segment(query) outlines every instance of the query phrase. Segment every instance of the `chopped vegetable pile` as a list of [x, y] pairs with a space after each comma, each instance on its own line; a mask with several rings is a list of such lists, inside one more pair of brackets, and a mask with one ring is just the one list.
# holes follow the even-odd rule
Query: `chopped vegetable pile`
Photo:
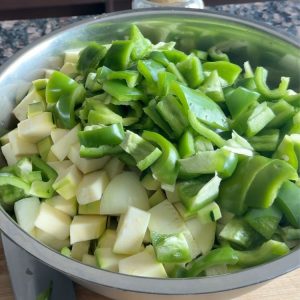
[[253, 71], [248, 61], [242, 68], [230, 61], [228, 56], [215, 46], [206, 51], [195, 50], [188, 53], [175, 49], [175, 42], [152, 44], [134, 24], [130, 30], [128, 40], [117, 40], [108, 45], [102, 45], [95, 42], [80, 50], [66, 51], [64, 64], [60, 70], [46, 70], [45, 78], [35, 80], [29, 92], [13, 111], [19, 122], [18, 127], [1, 137], [1, 149], [8, 165], [0, 170], [0, 204], [14, 216], [21, 228], [40, 241], [67, 256], [87, 264], [111, 271], [140, 276], [157, 277], [190, 277], [219, 275], [268, 262], [286, 254], [299, 243], [300, 237], [300, 95], [289, 88], [289, 78], [283, 77], [277, 88], [271, 89], [267, 83], [268, 71], [259, 65]]

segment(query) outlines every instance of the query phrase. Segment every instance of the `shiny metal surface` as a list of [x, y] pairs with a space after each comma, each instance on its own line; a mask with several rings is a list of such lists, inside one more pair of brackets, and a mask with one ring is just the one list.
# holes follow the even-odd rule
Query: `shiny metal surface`
[[[253, 66], [262, 65], [272, 71], [271, 82], [277, 83], [281, 75], [293, 77], [291, 85], [296, 90], [300, 91], [300, 45], [299, 41], [274, 31], [261, 25], [241, 20], [231, 17], [203, 11], [170, 9], [162, 10], [131, 11], [97, 17], [65, 28], [54, 33], [27, 48], [16, 56], [0, 69], [0, 130], [12, 128], [15, 123], [10, 114], [15, 104], [15, 100], [19, 100], [26, 92], [32, 80], [41, 76], [46, 68], [53, 68], [53, 65], [60, 65], [62, 61], [61, 54], [63, 50], [80, 47], [93, 40], [105, 43], [109, 42], [113, 39], [123, 39], [129, 25], [134, 22], [139, 25], [144, 34], [154, 42], [175, 40], [181, 50], [189, 50], [193, 48], [206, 49], [212, 45], [217, 45], [223, 50], [228, 52], [233, 61], [241, 63], [248, 59]], [[161, 299], [164, 295], [171, 299], [177, 297], [186, 299], [199, 298], [200, 293], [204, 299], [223, 299], [230, 298], [254, 288], [253, 284], [258, 284], [288, 272], [300, 266], [300, 248], [288, 255], [273, 262], [233, 274], [195, 279], [167, 279], [143, 278], [124, 275], [96, 269], [67, 258], [52, 250], [33, 239], [18, 227], [5, 211], [0, 208], [0, 229], [24, 249], [50, 266], [68, 275], [74, 280], [95, 291], [115, 299], [153, 299], [153, 293], [156, 299]], [[5, 163], [0, 159], [0, 165]]]

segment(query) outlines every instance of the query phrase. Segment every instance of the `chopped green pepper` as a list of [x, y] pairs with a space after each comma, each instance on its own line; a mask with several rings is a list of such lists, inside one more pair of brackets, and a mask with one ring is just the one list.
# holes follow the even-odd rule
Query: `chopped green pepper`
[[194, 138], [193, 135], [190, 130], [186, 130], [184, 134], [181, 137], [179, 141], [178, 148], [179, 153], [181, 158], [186, 158], [191, 156], [195, 154], [196, 151], [195, 148]]

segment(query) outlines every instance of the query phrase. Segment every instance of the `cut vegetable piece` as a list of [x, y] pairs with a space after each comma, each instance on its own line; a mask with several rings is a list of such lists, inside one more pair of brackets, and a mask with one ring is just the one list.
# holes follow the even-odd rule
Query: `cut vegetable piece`
[[149, 173], [148, 173], [142, 178], [141, 182], [145, 189], [150, 191], [154, 191], [158, 190], [160, 186], [160, 182], [158, 180], [154, 179], [151, 172]]
[[242, 219], [231, 219], [225, 226], [222, 230], [219, 235], [221, 238], [233, 243], [234, 245], [238, 245], [246, 249], [248, 249], [256, 244], [259, 239], [261, 239], [260, 235]]
[[159, 149], [155, 147], [149, 142], [145, 140], [137, 134], [134, 133], [128, 130], [126, 132], [124, 141], [120, 145], [123, 150], [128, 153], [135, 159], [137, 163], [137, 167], [142, 171], [149, 167], [150, 166], [160, 157], [162, 153]]
[[152, 207], [160, 203], [166, 199], [166, 197], [163, 191], [159, 188], [160, 189], [156, 189], [158, 190], [152, 194], [150, 198], [149, 196], [149, 203], [151, 207]]
[[211, 222], [215, 222], [219, 220], [222, 216], [220, 209], [217, 203], [215, 202], [213, 202], [209, 204], [198, 210], [197, 214], [198, 218], [202, 224], [210, 223]]
[[48, 165], [56, 171], [59, 176], [60, 174], [66, 172], [64, 171], [73, 165], [71, 161], [69, 160], [63, 160], [65, 161], [49, 162], [48, 161]]
[[275, 151], [279, 142], [279, 137], [280, 131], [277, 129], [267, 129], [262, 131], [258, 134], [248, 139], [249, 142], [256, 151]]
[[140, 249], [148, 226], [150, 218], [150, 213], [144, 211], [131, 206], [129, 206], [128, 210], [119, 222], [117, 230], [117, 237], [113, 249], [114, 253], [121, 254], [128, 254], [128, 255], [137, 253]]
[[195, 154], [196, 151], [194, 138], [192, 133], [190, 130], [186, 130], [179, 140], [178, 149], [179, 154], [181, 158], [186, 158], [191, 156]]
[[216, 174], [209, 182], [205, 183], [197, 181], [191, 182], [187, 182], [179, 183], [179, 194], [181, 199], [183, 203], [189, 211], [196, 211], [202, 208], [210, 203], [217, 198], [219, 191], [219, 187], [221, 180]]
[[[263, 209], [253, 209], [249, 210], [245, 216], [245, 219], [248, 224], [259, 233], [267, 239], [271, 239], [277, 228], [282, 217], [282, 213], [278, 208], [273, 205], [273, 206]], [[299, 203], [299, 207], [300, 209], [300, 205]]]
[[106, 172], [110, 180], [112, 179], [121, 173], [122, 173], [123, 169], [125, 164], [116, 157], [112, 157], [106, 164], [104, 167], [104, 169]]
[[51, 150], [56, 156], [60, 161], [63, 161], [67, 156], [70, 150], [71, 145], [72, 145], [78, 142], [78, 135], [77, 137], [78, 132], [80, 129], [80, 124], [78, 124], [65, 135], [64, 138], [59, 139], [51, 148]]
[[14, 153], [12, 149], [12, 147], [10, 143], [7, 143], [1, 147], [1, 151], [6, 161], [8, 166], [10, 166], [16, 164], [18, 160], [18, 158]]
[[27, 198], [17, 201], [14, 206], [14, 210], [17, 221], [20, 227], [25, 231], [29, 233], [34, 229], [35, 225], [35, 221], [39, 213], [40, 206], [40, 202], [38, 198], [34, 197], [30, 197], [32, 198]]
[[296, 170], [287, 163], [281, 160], [273, 159], [268, 165], [258, 172], [249, 189], [247, 193], [246, 200], [247, 204], [251, 207], [256, 208], [265, 208], [270, 207], [273, 203], [282, 184], [287, 180], [296, 180], [298, 177]]
[[[53, 144], [50, 136], [47, 136], [47, 137], [41, 140], [37, 145], [38, 151], [41, 157], [44, 161], [47, 161], [48, 156], [50, 157], [49, 155], [51, 147]], [[52, 155], [54, 155], [53, 152]], [[58, 160], [57, 158], [56, 161]]]
[[166, 273], [162, 263], [157, 262], [156, 258], [154, 253], [152, 253], [146, 248], [144, 251], [134, 255], [127, 258], [121, 259], [119, 262], [119, 272], [125, 274], [136, 276], [166, 278], [168, 277]]
[[184, 232], [186, 228], [185, 229], [184, 223], [177, 211], [169, 201], [166, 200], [151, 208], [149, 212], [151, 216], [148, 228], [151, 232], [155, 232], [161, 234], [172, 234]]
[[82, 175], [75, 165], [73, 165], [67, 169], [60, 174], [59, 175], [55, 182], [54, 181], [53, 187], [56, 191], [59, 194], [64, 198], [68, 200], [74, 197], [75, 197], [77, 190], [79, 184], [82, 178]]
[[103, 234], [98, 241], [97, 249], [98, 248], [110, 248], [112, 249], [115, 243], [117, 238], [117, 234], [116, 230], [108, 229], [106, 229], [106, 230]]
[[67, 247], [63, 247], [60, 252], [63, 256], [65, 256], [69, 258], [71, 257], [71, 250]]
[[294, 116], [295, 112], [295, 108], [287, 102], [284, 100], [280, 100], [276, 102], [268, 102], [268, 105], [272, 110], [275, 115], [275, 117], [268, 123], [267, 128], [279, 128], [281, 127], [289, 121]]
[[84, 242], [79, 242], [72, 245], [71, 256], [74, 259], [81, 261], [84, 254], [88, 254], [90, 246], [90, 241], [82, 241]]
[[197, 216], [197, 211], [193, 212], [188, 211], [184, 205], [183, 206], [182, 202], [177, 202], [173, 204], [175, 208], [176, 208], [180, 215], [183, 219], [185, 221], [193, 218]]
[[102, 269], [114, 272], [118, 272], [119, 270], [119, 265], [118, 267], [120, 260], [121, 260], [127, 257], [127, 255], [115, 254], [112, 249], [113, 248], [99, 248], [95, 250], [95, 255], [98, 267], [102, 268]]
[[[29, 119], [36, 116], [41, 113], [45, 112], [45, 103], [43, 102], [35, 102], [28, 105], [28, 114], [27, 112], [28, 119]], [[22, 120], [21, 122], [23, 122]]]
[[288, 221], [291, 225], [297, 228], [300, 228], [300, 188], [295, 184], [289, 181], [285, 181], [287, 182], [284, 182], [279, 191], [277, 196], [276, 203], [279, 207]]
[[96, 257], [93, 255], [88, 254], [84, 254], [81, 261], [82, 261], [82, 263], [93, 267], [97, 267], [98, 266], [97, 263]]
[[81, 181], [78, 186], [76, 193], [77, 200], [80, 205], [84, 205], [90, 203], [100, 200], [105, 189], [109, 181], [105, 171], [99, 171], [95, 172], [84, 175]]
[[25, 139], [21, 138], [18, 134], [18, 130], [17, 129], [12, 131], [8, 133], [9, 142], [10, 144], [14, 155], [17, 156], [21, 156], [37, 154], [38, 152], [37, 146], [34, 144], [30, 142]]
[[34, 231], [34, 237], [41, 242], [55, 250], [60, 251], [62, 248], [71, 246], [70, 245], [70, 241], [69, 239], [61, 240], [38, 228], [35, 228]]
[[75, 63], [74, 63], [66, 62], [68, 63], [64, 63], [62, 67], [61, 67], [59, 71], [64, 74], [70, 77], [70, 78], [74, 78], [74, 77], [79, 74], [78, 73], [77, 68]]
[[191, 259], [191, 255], [190, 251], [189, 246], [183, 233], [171, 234], [161, 234], [151, 231], [151, 238], [153, 247], [154, 247], [157, 259], [159, 262], [168, 263], [176, 263], [189, 262]]
[[76, 198], [72, 198], [68, 200], [66, 200], [62, 197], [58, 195], [51, 198], [45, 200], [45, 204], [46, 203], [59, 210], [67, 214], [72, 217], [74, 217], [77, 213], [77, 203]]
[[96, 201], [83, 205], [79, 205], [78, 210], [78, 214], [81, 215], [100, 215], [100, 201]]
[[18, 120], [21, 121], [26, 119], [27, 117], [27, 115], [28, 105], [35, 102], [42, 102], [43, 100], [42, 96], [34, 89], [33, 89], [28, 92], [28, 93], [21, 101], [13, 110], [13, 113]]
[[198, 251], [204, 255], [208, 253], [213, 247], [215, 241], [216, 227], [216, 222], [213, 222], [205, 224], [201, 224], [201, 223], [197, 217], [194, 218], [186, 221], [185, 224], [188, 229], [191, 233], [197, 245]]
[[77, 167], [81, 172], [85, 174], [98, 170], [102, 169], [109, 159], [109, 155], [98, 159], [89, 159], [81, 158], [80, 155], [80, 145], [81, 144], [78, 143], [71, 145], [68, 157]]
[[63, 240], [67, 239], [70, 235], [70, 228], [71, 220], [70, 216], [44, 202], [40, 206], [39, 213], [35, 221], [35, 226], [56, 238], [56, 239]]
[[204, 83], [198, 88], [214, 101], [217, 102], [224, 102], [224, 95], [220, 79], [217, 71], [212, 71], [209, 76], [205, 79]]
[[282, 256], [288, 254], [290, 250], [289, 249], [285, 243], [277, 242], [279, 241], [270, 240], [266, 242], [263, 245], [256, 249], [251, 251], [239, 251], [235, 250], [238, 260], [237, 265], [244, 267], [250, 267], [265, 263], [266, 263]]
[[55, 128], [53, 129], [52, 129], [50, 134], [51, 136], [51, 140], [52, 138], [53, 143], [57, 143], [60, 139], [64, 137], [68, 134], [69, 130], [60, 128]]
[[117, 215], [124, 214], [129, 206], [133, 206], [146, 211], [149, 207], [148, 197], [146, 191], [140, 182], [138, 177], [135, 173], [131, 172], [124, 172], [112, 179], [105, 190], [101, 201], [100, 212], [105, 215]]
[[105, 230], [106, 226], [107, 218], [106, 216], [75, 216], [71, 224], [70, 229], [70, 240], [72, 245], [78, 242], [87, 241], [95, 239], [97, 239], [102, 235]]

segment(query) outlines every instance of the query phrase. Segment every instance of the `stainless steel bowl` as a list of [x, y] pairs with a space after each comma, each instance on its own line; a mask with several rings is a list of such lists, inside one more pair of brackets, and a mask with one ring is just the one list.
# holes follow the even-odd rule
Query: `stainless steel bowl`
[[[212, 45], [218, 44], [220, 48], [228, 52], [233, 60], [238, 63], [249, 60], [253, 66], [262, 65], [271, 70], [272, 77], [270, 81], [277, 82], [280, 75], [293, 77], [291, 84], [295, 90], [300, 90], [300, 43], [289, 37], [263, 25], [227, 16], [204, 11], [198, 11], [179, 9], [130, 11], [96, 17], [59, 30], [31, 45], [14, 57], [0, 69], [0, 90], [1, 94], [0, 109], [0, 130], [11, 128], [16, 124], [10, 114], [15, 104], [15, 100], [23, 97], [32, 80], [42, 76], [45, 68], [53, 68], [53, 65], [61, 63], [61, 54], [63, 50], [81, 46], [88, 42], [93, 40], [106, 43], [114, 39], [122, 39], [131, 23], [137, 23], [145, 35], [150, 38], [153, 42], [174, 40], [181, 49], [188, 50], [193, 48], [206, 49]], [[18, 245], [46, 264], [64, 273], [80, 284], [96, 292], [115, 299], [153, 299], [154, 294], [156, 299], [203, 299], [224, 299], [233, 297], [255, 288], [259, 284], [288, 272], [300, 266], [300, 249], [298, 248], [288, 255], [273, 262], [228, 275], [191, 279], [166, 279], [145, 278], [130, 276], [109, 272], [86, 266], [80, 263], [65, 257], [43, 245], [20, 229], [4, 210], [0, 207], [0, 229]], [[4, 160], [0, 157], [0, 164], [4, 165]]]

